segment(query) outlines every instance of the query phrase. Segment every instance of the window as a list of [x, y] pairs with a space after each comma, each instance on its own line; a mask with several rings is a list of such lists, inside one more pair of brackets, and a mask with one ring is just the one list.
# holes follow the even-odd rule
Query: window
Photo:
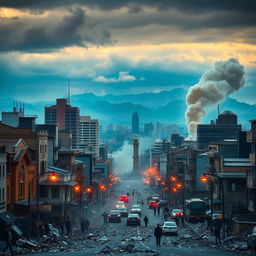
[[19, 188], [19, 198], [21, 199], [25, 198], [24, 197], [25, 186], [24, 181], [20, 181]]
[[5, 188], [3, 188], [2, 191], [2, 201], [5, 201]]
[[45, 198], [49, 197], [48, 196], [48, 191], [47, 187], [43, 186], [41, 186], [40, 189], [40, 197]]
[[60, 194], [60, 188], [58, 187], [52, 187], [51, 192], [52, 192], [52, 196], [50, 197], [55, 198], [59, 198]]
[[25, 171], [24, 166], [22, 165], [19, 170], [20, 173], [24, 173]]
[[47, 153], [47, 145], [45, 143], [44, 148], [44, 153]]
[[7, 189], [7, 200], [11, 199], [10, 198], [10, 190], [8, 185], [6, 189]]

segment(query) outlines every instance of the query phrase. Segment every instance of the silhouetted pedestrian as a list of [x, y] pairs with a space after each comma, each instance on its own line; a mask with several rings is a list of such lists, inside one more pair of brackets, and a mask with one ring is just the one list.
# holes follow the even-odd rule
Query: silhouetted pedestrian
[[6, 245], [4, 249], [3, 250], [4, 253], [6, 249], [9, 248], [11, 255], [15, 255], [14, 254], [12, 246], [12, 238], [11, 229], [12, 225], [10, 224], [6, 226], [3, 236], [3, 241], [5, 241]]
[[66, 222], [66, 228], [67, 234], [68, 236], [71, 232], [72, 226], [71, 228], [71, 223], [70, 216], [68, 216]]
[[183, 228], [184, 226], [185, 222], [184, 224], [184, 218], [183, 213], [180, 217]]
[[155, 217], [156, 215], [156, 207], [153, 208], [154, 212]]
[[175, 221], [177, 226], [179, 226], [179, 217], [176, 213], [175, 217]]
[[161, 245], [161, 239], [162, 233], [162, 229], [158, 223], [157, 226], [154, 231], [154, 235], [156, 238], [156, 245], [159, 246]]
[[106, 212], [102, 212], [104, 213], [102, 214], [104, 226], [107, 226], [107, 223], [108, 217]]
[[215, 238], [216, 242], [216, 246], [218, 243], [221, 243], [220, 236], [221, 226], [220, 225], [216, 225], [214, 231]]
[[159, 217], [160, 214], [160, 206], [158, 204], [157, 211]]
[[149, 222], [148, 217], [146, 215], [143, 220], [145, 224], [145, 226], [146, 228]]

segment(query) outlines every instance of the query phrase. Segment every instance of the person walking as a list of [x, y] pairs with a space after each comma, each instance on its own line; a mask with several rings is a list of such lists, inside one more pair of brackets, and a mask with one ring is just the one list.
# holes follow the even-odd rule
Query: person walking
[[185, 223], [184, 219], [184, 215], [182, 213], [180, 217], [183, 228]]
[[84, 239], [85, 227], [85, 220], [83, 217], [80, 224], [81, 232]]
[[214, 230], [215, 240], [216, 241], [216, 245], [218, 245], [218, 243], [221, 243], [220, 236], [221, 226], [220, 225], [216, 225]]
[[145, 226], [146, 228], [149, 223], [148, 217], [146, 215], [143, 220], [145, 224]]
[[160, 206], [158, 204], [157, 209], [158, 217], [160, 214]]
[[154, 231], [154, 235], [156, 239], [156, 245], [159, 246], [161, 245], [161, 241], [162, 231], [162, 227], [161, 229], [160, 224], [157, 224], [157, 225]]
[[12, 225], [10, 224], [6, 226], [3, 236], [3, 241], [5, 241], [6, 245], [4, 249], [3, 247], [3, 251], [4, 253], [6, 249], [9, 248], [11, 255], [15, 255], [13, 251], [12, 244], [12, 236], [11, 231]]
[[177, 226], [179, 226], [179, 217], [176, 213], [175, 217], [175, 221]]
[[65, 234], [69, 235], [71, 232], [71, 227], [72, 229], [71, 224], [70, 216], [68, 216], [66, 222], [66, 229], [67, 233]]
[[90, 224], [89, 220], [86, 218], [85, 219], [85, 232], [88, 233], [88, 231]]
[[154, 212], [155, 217], [156, 215], [156, 207], [153, 208]]
[[106, 212], [102, 212], [104, 213], [102, 214], [104, 226], [107, 226], [107, 213]]

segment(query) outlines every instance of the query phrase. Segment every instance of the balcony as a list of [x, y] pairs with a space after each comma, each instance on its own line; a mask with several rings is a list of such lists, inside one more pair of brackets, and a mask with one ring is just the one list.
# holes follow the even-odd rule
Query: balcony
[[247, 134], [247, 142], [250, 143], [256, 143], [256, 131], [248, 131]]
[[255, 188], [256, 190], [256, 177], [251, 175], [253, 174], [250, 172], [248, 172], [247, 179], [247, 187], [251, 188]]
[[249, 155], [250, 165], [252, 166], [256, 166], [256, 154], [254, 153], [250, 153]]
[[252, 212], [254, 212], [256, 208], [256, 204], [255, 201], [251, 200], [248, 200], [248, 210]]

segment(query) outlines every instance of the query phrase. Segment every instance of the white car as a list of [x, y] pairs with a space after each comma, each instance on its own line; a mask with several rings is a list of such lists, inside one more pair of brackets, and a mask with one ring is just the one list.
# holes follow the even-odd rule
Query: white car
[[178, 235], [178, 228], [175, 222], [166, 221], [162, 226], [162, 230], [163, 234], [171, 234]]
[[118, 201], [115, 207], [116, 209], [125, 208], [126, 208], [126, 207], [123, 201]]
[[130, 211], [132, 213], [136, 213], [140, 215], [141, 215], [141, 210], [140, 205], [133, 205]]

